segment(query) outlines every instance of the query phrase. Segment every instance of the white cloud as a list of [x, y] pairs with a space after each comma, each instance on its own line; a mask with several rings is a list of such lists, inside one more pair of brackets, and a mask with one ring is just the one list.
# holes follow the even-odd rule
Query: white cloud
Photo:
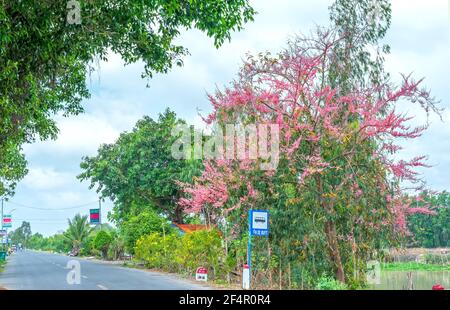
[[[421, 0], [391, 0], [392, 5], [393, 19], [394, 25], [399, 24], [406, 26], [412, 30], [430, 29], [435, 27], [436, 25], [443, 26], [449, 26], [449, 15], [450, 11], [449, 8], [450, 4], [448, 0], [429, 0], [425, 1]], [[411, 33], [404, 33], [405, 36], [413, 36], [413, 32]], [[439, 29], [445, 33], [447, 29]]]
[[56, 140], [50, 140], [26, 146], [25, 150], [28, 155], [43, 155], [49, 153], [57, 153], [63, 156], [64, 153], [77, 153], [81, 155], [95, 153], [100, 144], [105, 143], [111, 143], [115, 141], [121, 132], [113, 127], [107, 120], [88, 114], [85, 114], [70, 118], [60, 118], [58, 122], [58, 127], [60, 131]]
[[36, 168], [31, 167], [27, 176], [23, 179], [23, 184], [29, 188], [40, 190], [48, 190], [60, 188], [66, 186], [72, 182], [71, 178], [71, 174], [62, 172], [58, 172], [53, 168], [36, 167]]

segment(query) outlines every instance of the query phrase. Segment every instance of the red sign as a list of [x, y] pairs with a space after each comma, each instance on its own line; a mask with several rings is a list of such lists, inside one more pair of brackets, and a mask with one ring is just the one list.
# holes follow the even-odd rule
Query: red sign
[[92, 219], [99, 219], [99, 214], [97, 213], [98, 214], [93, 213], [95, 214], [91, 214], [90, 217]]
[[199, 267], [198, 269], [197, 267], [196, 273], [201, 274], [207, 274], [207, 269], [203, 267]]
[[198, 267], [196, 271], [196, 280], [198, 281], [202, 281], [206, 282], [207, 280], [208, 275], [207, 274], [207, 269], [203, 267]]
[[5, 223], [11, 223], [11, 218], [4, 218], [3, 221]]

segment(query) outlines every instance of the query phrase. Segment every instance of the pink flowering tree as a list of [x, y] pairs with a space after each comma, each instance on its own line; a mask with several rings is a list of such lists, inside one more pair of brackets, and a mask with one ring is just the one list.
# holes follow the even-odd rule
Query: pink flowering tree
[[[187, 212], [197, 212], [205, 214], [210, 222], [225, 217], [236, 226], [236, 236], [245, 231], [246, 210], [254, 207], [270, 209], [272, 230], [270, 240], [273, 245], [288, 242], [279, 255], [294, 255], [299, 262], [320, 258], [323, 270], [332, 272], [339, 281], [350, 283], [361, 281], [366, 262], [380, 250], [408, 233], [406, 223], [408, 214], [429, 212], [426, 207], [416, 209], [404, 197], [401, 186], [407, 182], [412, 188], [420, 190], [424, 187], [417, 172], [417, 167], [426, 167], [425, 156], [399, 160], [400, 141], [413, 140], [422, 134], [427, 125], [415, 127], [410, 124], [412, 117], [396, 112], [400, 103], [419, 104], [426, 113], [439, 112], [429, 92], [421, 86], [422, 80], [415, 81], [411, 76], [404, 76], [401, 85], [393, 86], [391, 82], [373, 83], [363, 87], [356, 84], [347, 91], [328, 84], [330, 68], [335, 65], [335, 47], [343, 39], [332, 32], [321, 32], [319, 36], [309, 39], [297, 39], [283, 52], [275, 57], [268, 54], [247, 57], [237, 80], [230, 86], [209, 97], [214, 110], [204, 121], [211, 124], [278, 124], [280, 138], [278, 167], [272, 170], [261, 170], [260, 163], [268, 159], [223, 159], [206, 161], [204, 173], [192, 184], [184, 184], [185, 196], [180, 202]], [[317, 261], [311, 263], [311, 271], [320, 267]]]

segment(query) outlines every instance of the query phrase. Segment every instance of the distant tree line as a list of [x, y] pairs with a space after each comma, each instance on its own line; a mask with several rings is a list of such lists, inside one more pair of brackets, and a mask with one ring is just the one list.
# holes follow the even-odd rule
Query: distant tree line
[[415, 203], [418, 207], [428, 205], [436, 214], [415, 214], [410, 217], [408, 227], [412, 235], [410, 241], [409, 246], [430, 248], [443, 247], [450, 247], [450, 193], [446, 191], [436, 194], [424, 192]]

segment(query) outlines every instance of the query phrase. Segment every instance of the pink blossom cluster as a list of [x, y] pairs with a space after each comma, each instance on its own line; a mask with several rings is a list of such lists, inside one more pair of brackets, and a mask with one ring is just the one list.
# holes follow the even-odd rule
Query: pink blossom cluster
[[[363, 89], [356, 85], [351, 92], [344, 93], [338, 88], [334, 89], [328, 85], [322, 74], [327, 71], [330, 60], [334, 57], [332, 47], [338, 40], [330, 34], [326, 33], [314, 46], [297, 44], [277, 57], [264, 56], [260, 60], [249, 57], [240, 73], [240, 79], [230, 87], [209, 96], [214, 111], [204, 120], [208, 123], [244, 123], [253, 122], [259, 124], [277, 123], [280, 127], [280, 156], [285, 158], [287, 162], [303, 166], [298, 177], [298, 185], [302, 186], [308, 178], [316, 177], [327, 171], [341, 169], [329, 155], [325, 155], [324, 149], [331, 148], [335, 145], [345, 145], [346, 152], [337, 155], [350, 162], [351, 156], [357, 152], [356, 146], [372, 140], [378, 147], [372, 157], [383, 165], [380, 175], [379, 187], [380, 197], [386, 196], [386, 207], [394, 213], [397, 219], [396, 226], [406, 232], [406, 218], [409, 213], [426, 212], [427, 208], [412, 208], [408, 205], [400, 202], [401, 191], [396, 190], [394, 197], [387, 195], [388, 188], [383, 178], [389, 177], [400, 181], [405, 180], [418, 181], [417, 167], [426, 167], [425, 156], [416, 157], [409, 161], [405, 160], [396, 161], [390, 157], [402, 148], [395, 143], [401, 139], [414, 139], [421, 135], [428, 126], [411, 127], [408, 123], [413, 118], [396, 112], [395, 105], [401, 101], [417, 102], [427, 111], [438, 111], [429, 92], [420, 87], [422, 80], [415, 81], [409, 76], [403, 76], [403, 81], [399, 88], [392, 87], [389, 83], [373, 85]], [[186, 186], [185, 191], [189, 197], [182, 199], [180, 203], [192, 211], [200, 211], [205, 205], [232, 210], [241, 207], [243, 203], [257, 199], [257, 192], [253, 189], [252, 182], [245, 175], [257, 166], [248, 161], [237, 166], [232, 163], [205, 162], [205, 171], [195, 184]], [[365, 192], [354, 182], [355, 174], [348, 187], [356, 198], [363, 196]], [[230, 201], [230, 197], [235, 194], [235, 189], [239, 189], [241, 198], [237, 204]], [[264, 175], [269, 178], [277, 173], [272, 171]], [[238, 183], [245, 184], [244, 191]]]

